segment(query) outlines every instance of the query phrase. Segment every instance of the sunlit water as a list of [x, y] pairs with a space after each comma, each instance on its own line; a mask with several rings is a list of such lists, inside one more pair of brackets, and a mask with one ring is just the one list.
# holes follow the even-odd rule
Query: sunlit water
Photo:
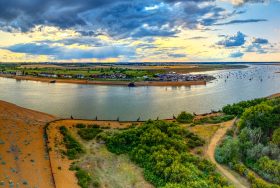
[[97, 115], [99, 119], [115, 119], [118, 117], [122, 120], [136, 120], [139, 116], [142, 120], [146, 119], [165, 118], [171, 118], [173, 114], [177, 114], [182, 111], [186, 111], [200, 113], [210, 112], [212, 109], [217, 110], [226, 104], [254, 98], [264, 97], [275, 93], [280, 92], [280, 73], [274, 73], [280, 71], [280, 66], [268, 65], [260, 65], [256, 66], [250, 66], [249, 68], [236, 70], [210, 71], [208, 73], [218, 78], [205, 86], [179, 87], [138, 87], [132, 88], [121, 86], [97, 86], [91, 85], [61, 84], [59, 83], [53, 84], [31, 81], [17, 81], [13, 79], [0, 78], [0, 99], [6, 101], [28, 108], [67, 118], [73, 115], [74, 118], [79, 118], [94, 119]]

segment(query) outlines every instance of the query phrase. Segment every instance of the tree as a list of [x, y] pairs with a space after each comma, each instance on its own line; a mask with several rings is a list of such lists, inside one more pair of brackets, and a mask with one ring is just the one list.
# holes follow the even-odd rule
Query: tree
[[264, 132], [268, 134], [272, 129], [275, 125], [275, 116], [273, 113], [273, 107], [270, 106], [266, 104], [262, 103], [262, 104], [257, 105], [246, 109], [244, 113], [242, 115], [240, 120], [239, 125], [241, 129], [246, 127], [255, 128], [261, 128]]
[[180, 113], [176, 119], [178, 122], [183, 123], [191, 123], [193, 120], [194, 119], [194, 115], [186, 112], [184, 111]]

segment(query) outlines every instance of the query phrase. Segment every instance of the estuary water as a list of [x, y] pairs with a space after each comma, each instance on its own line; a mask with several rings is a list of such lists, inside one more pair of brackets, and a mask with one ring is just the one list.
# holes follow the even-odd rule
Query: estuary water
[[121, 120], [136, 120], [139, 116], [141, 120], [161, 118], [169, 118], [183, 111], [200, 113], [204, 113], [220, 109], [227, 104], [255, 98], [263, 97], [280, 92], [280, 72], [280, 66], [276, 65], [250, 65], [245, 69], [210, 71], [204, 73], [210, 74], [218, 78], [204, 86], [178, 87], [139, 87], [131, 88], [123, 86], [101, 86], [89, 85], [67, 84], [57, 83], [53, 84], [33, 81], [18, 81], [14, 79], [0, 78], [0, 99], [9, 102], [14, 103], [20, 106], [44, 112], [68, 119], [71, 115], [75, 118], [93, 119], [97, 116], [100, 119], [108, 119], [113, 120], [119, 118]]

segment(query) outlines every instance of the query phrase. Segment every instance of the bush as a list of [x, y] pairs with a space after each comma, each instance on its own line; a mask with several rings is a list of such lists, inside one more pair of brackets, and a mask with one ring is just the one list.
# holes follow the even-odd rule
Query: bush
[[275, 160], [270, 160], [266, 155], [265, 157], [261, 157], [254, 166], [254, 170], [255, 170], [263, 177], [269, 181], [278, 184], [280, 184], [280, 162], [279, 162]]
[[236, 116], [232, 115], [222, 115], [220, 116], [215, 116], [202, 118], [194, 121], [193, 125], [202, 124], [216, 124], [224, 122], [231, 120]]
[[222, 108], [222, 111], [226, 114], [238, 116], [242, 115], [242, 114], [245, 110], [245, 109], [250, 107], [253, 106], [254, 106], [261, 103], [265, 101], [267, 101], [267, 99], [265, 98], [259, 98], [261, 99], [257, 99], [245, 101], [241, 101], [241, 102], [230, 105], [227, 105]]
[[80, 123], [76, 125], [76, 128], [85, 128], [87, 126], [83, 124], [81, 124]]
[[80, 154], [85, 153], [85, 152], [80, 143], [70, 134], [68, 130], [65, 126], [61, 126], [60, 129], [60, 131], [63, 136], [63, 141], [67, 150], [66, 150], [65, 154], [67, 155], [69, 159], [73, 160], [78, 158]]
[[253, 106], [251, 107], [245, 110], [245, 111], [242, 115], [240, 120], [239, 125], [241, 129], [245, 127], [254, 128], [260, 128], [266, 133], [267, 133], [271, 130], [270, 129], [274, 127], [275, 120], [274, 118], [274, 114], [272, 113], [273, 109], [274, 108], [266, 104], [263, 103], [255, 106]]
[[128, 154], [132, 161], [136, 162], [140, 167], [144, 168], [144, 175], [146, 179], [157, 187], [203, 187], [207, 188], [214, 187], [222, 187], [228, 184], [215, 171], [215, 167], [208, 161], [195, 156], [187, 152], [189, 148], [194, 147], [198, 145], [202, 145], [203, 141], [197, 136], [176, 124], [177, 123], [170, 123], [162, 121], [148, 121], [141, 126], [121, 131], [116, 133], [111, 136], [107, 137], [106, 144], [108, 149], [112, 152], [119, 154]]
[[83, 139], [87, 141], [94, 139], [100, 132], [101, 132], [103, 131], [99, 128], [81, 128], [81, 129], [77, 131], [79, 132], [77, 132], [79, 136]]
[[194, 119], [194, 115], [186, 112], [184, 111], [180, 113], [176, 119], [178, 122], [183, 123], [191, 123], [193, 120]]
[[279, 146], [280, 146], [280, 128], [276, 129], [273, 133], [272, 140], [273, 143]]
[[228, 164], [231, 162], [236, 162], [240, 160], [240, 156], [239, 145], [238, 140], [235, 140], [231, 137], [226, 137], [226, 138], [220, 146], [216, 148], [215, 153], [215, 158], [219, 163]]
[[92, 179], [89, 173], [82, 169], [77, 167], [76, 169], [76, 173], [75, 174], [78, 180], [78, 185], [79, 185], [83, 188], [89, 188], [90, 185], [92, 181]]

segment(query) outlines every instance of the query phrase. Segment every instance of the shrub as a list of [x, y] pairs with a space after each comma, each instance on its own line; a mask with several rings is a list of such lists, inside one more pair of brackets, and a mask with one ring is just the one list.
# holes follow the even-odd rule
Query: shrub
[[205, 123], [212, 124], [216, 124], [224, 122], [231, 120], [236, 116], [233, 115], [223, 115], [219, 116], [215, 116], [202, 118], [194, 121], [194, 125], [201, 124], [207, 124]]
[[77, 167], [76, 169], [76, 173], [75, 174], [78, 180], [78, 185], [79, 185], [83, 188], [89, 188], [90, 185], [92, 181], [92, 179], [89, 173], [82, 169]]
[[76, 125], [76, 128], [85, 128], [87, 126], [83, 124], [81, 124], [80, 123]]
[[106, 144], [108, 149], [112, 152], [119, 154], [128, 154], [132, 161], [136, 162], [140, 167], [144, 168], [144, 178], [157, 187], [203, 187], [207, 188], [214, 187], [222, 187], [228, 184], [215, 171], [215, 167], [208, 161], [195, 156], [187, 152], [189, 147], [194, 147], [203, 143], [203, 141], [197, 136], [176, 124], [177, 123], [170, 123], [162, 121], [147, 121], [141, 126], [125, 130], [115, 133], [111, 136], [107, 137]]
[[255, 106], [253, 106], [251, 107], [245, 110], [245, 111], [242, 115], [240, 120], [239, 125], [241, 129], [245, 127], [254, 128], [260, 128], [266, 133], [267, 133], [271, 130], [270, 129], [274, 127], [275, 120], [274, 118], [274, 114], [272, 113], [273, 109], [274, 108], [266, 104], [263, 103]]
[[255, 170], [266, 179], [271, 182], [275, 183], [280, 184], [280, 162], [275, 160], [271, 160], [266, 156], [262, 157], [261, 157], [254, 166], [254, 170]]
[[184, 111], [180, 113], [176, 119], [178, 122], [183, 123], [191, 123], [193, 120], [194, 119], [194, 115], [186, 112]]
[[79, 136], [83, 139], [87, 141], [94, 139], [100, 132], [101, 132], [103, 131], [99, 128], [81, 128], [81, 129], [77, 131], [79, 132], [77, 132]]
[[79, 155], [85, 152], [80, 143], [70, 134], [68, 130], [65, 126], [61, 126], [60, 129], [60, 131], [63, 136], [63, 141], [67, 150], [66, 150], [65, 154], [67, 155], [69, 159], [77, 159]]
[[240, 154], [239, 149], [238, 140], [235, 140], [231, 137], [226, 137], [226, 138], [220, 146], [216, 148], [215, 153], [215, 158], [219, 163], [228, 164], [231, 162], [236, 162], [240, 160]]
[[260, 98], [258, 99], [251, 100], [245, 101], [241, 101], [241, 102], [230, 105], [227, 105], [222, 108], [222, 111], [226, 114], [238, 116], [242, 115], [242, 114], [245, 110], [245, 109], [250, 107], [253, 106], [254, 106], [261, 103], [262, 102], [267, 101], [267, 99], [265, 98]]
[[272, 138], [272, 142], [277, 145], [280, 146], [280, 128], [279, 128], [275, 130], [274, 130]]

